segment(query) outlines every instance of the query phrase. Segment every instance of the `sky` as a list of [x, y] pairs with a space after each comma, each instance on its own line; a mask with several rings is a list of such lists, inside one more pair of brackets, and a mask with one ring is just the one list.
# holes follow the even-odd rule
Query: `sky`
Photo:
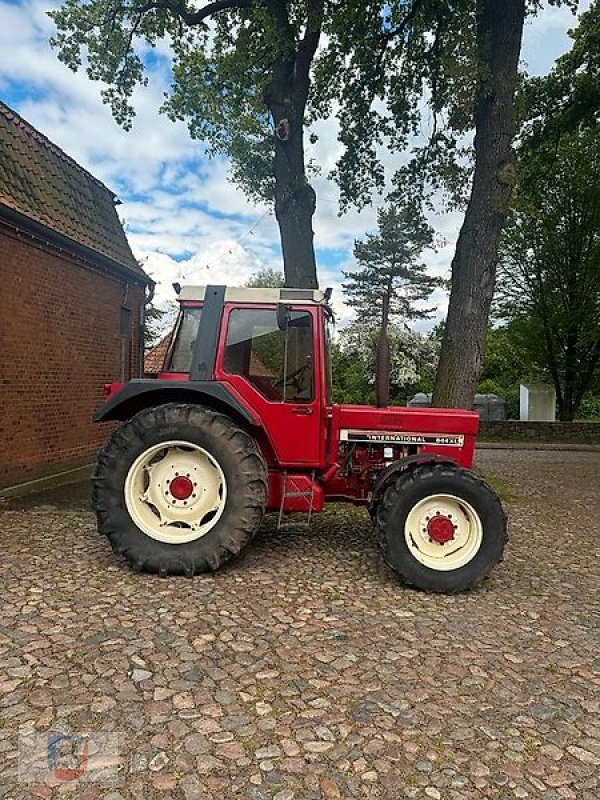
[[[169, 83], [168, 51], [160, 46], [150, 68], [148, 86], [137, 90], [133, 100], [137, 113], [131, 132], [124, 132], [113, 120], [108, 107], [102, 104], [99, 84], [90, 82], [84, 73], [74, 73], [59, 62], [47, 41], [55, 28], [45, 12], [59, 4], [49, 0], [0, 0], [0, 98], [116, 193], [122, 203], [118, 210], [134, 253], [156, 284], [156, 303], [162, 307], [174, 298], [172, 283], [223, 283], [242, 286], [253, 273], [264, 267], [282, 268], [278, 229], [269, 208], [251, 203], [230, 180], [226, 158], [209, 159], [201, 142], [191, 140], [184, 123], [173, 123], [157, 112]], [[343, 302], [341, 269], [353, 268], [352, 247], [354, 240], [376, 230], [376, 209], [383, 199], [376, 196], [372, 207], [338, 216], [338, 190], [326, 177], [339, 155], [334, 118], [319, 123], [318, 158], [322, 173], [312, 181], [318, 195], [314, 227], [320, 286], [334, 286], [334, 308], [341, 325], [352, 317]], [[526, 23], [521, 65], [531, 74], [547, 74], [556, 58], [570, 47], [567, 32], [576, 22], [566, 7], [545, 6], [541, 14]], [[423, 255], [432, 275], [447, 277], [462, 216], [458, 212], [437, 214], [429, 219], [445, 244]], [[440, 288], [433, 297], [437, 310], [433, 320], [421, 324], [425, 330], [445, 315], [447, 297]], [[387, 165], [392, 169], [398, 156], [387, 154]], [[582, 1], [579, 10], [584, 10], [590, 2]]]

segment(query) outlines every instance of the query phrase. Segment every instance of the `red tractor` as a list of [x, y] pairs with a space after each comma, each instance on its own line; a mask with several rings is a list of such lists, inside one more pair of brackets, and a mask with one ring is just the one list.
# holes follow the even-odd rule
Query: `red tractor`
[[94, 417], [96, 421], [122, 420], [99, 454], [93, 478], [93, 500], [100, 531], [108, 537], [113, 549], [139, 571], [192, 575], [217, 568], [242, 550], [255, 534], [266, 511], [277, 511], [279, 523], [288, 512], [305, 512], [307, 521], [328, 502], [347, 502], [368, 507], [385, 560], [404, 582], [430, 592], [457, 592], [477, 586], [501, 559], [506, 539], [506, 518], [496, 494], [471, 469], [479, 415], [466, 410], [338, 405], [331, 401], [331, 377], [328, 353], [332, 316], [328, 305], [329, 293], [316, 290], [207, 287], [182, 288], [179, 294], [180, 311], [162, 371], [154, 378], [107, 385], [107, 400]]

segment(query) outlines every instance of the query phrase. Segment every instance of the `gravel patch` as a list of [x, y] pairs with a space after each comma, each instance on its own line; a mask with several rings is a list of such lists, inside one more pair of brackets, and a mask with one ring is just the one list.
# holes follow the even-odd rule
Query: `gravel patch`
[[[217, 573], [190, 579], [136, 575], [116, 559], [88, 511], [45, 503], [0, 511], [2, 617], [0, 621], [0, 799], [73, 797], [82, 800], [238, 798], [245, 800], [336, 800], [340, 798], [379, 798], [597, 800], [600, 795], [600, 453], [490, 450], [479, 451], [476, 465], [508, 498], [510, 537], [505, 559], [479, 591], [454, 597], [431, 596], [403, 587], [383, 564], [365, 511], [340, 505], [315, 518], [311, 532], [277, 531], [271, 519], [239, 560]], [[18, 775], [18, 733], [85, 732], [91, 736], [119, 734], [114, 785], [46, 779], [27, 784]]]

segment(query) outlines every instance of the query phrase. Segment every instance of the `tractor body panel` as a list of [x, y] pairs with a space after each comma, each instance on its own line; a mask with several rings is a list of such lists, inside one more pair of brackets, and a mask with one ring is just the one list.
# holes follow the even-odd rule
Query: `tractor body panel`
[[332, 408], [332, 438], [340, 444], [345, 443], [349, 446], [378, 446], [399, 451], [405, 456], [414, 452], [429, 453], [447, 456], [464, 467], [471, 468], [476, 434], [479, 427], [479, 417], [477, 413], [460, 409], [392, 407], [378, 408], [370, 406], [343, 405]]

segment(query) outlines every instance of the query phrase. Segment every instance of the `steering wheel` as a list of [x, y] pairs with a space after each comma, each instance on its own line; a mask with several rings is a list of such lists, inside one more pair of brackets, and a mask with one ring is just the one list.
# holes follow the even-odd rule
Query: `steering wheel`
[[308, 359], [307, 362], [289, 374], [273, 382], [272, 385], [275, 388], [283, 388], [286, 386], [290, 385], [298, 391], [303, 388], [299, 380], [304, 374], [309, 367], [311, 362]]

